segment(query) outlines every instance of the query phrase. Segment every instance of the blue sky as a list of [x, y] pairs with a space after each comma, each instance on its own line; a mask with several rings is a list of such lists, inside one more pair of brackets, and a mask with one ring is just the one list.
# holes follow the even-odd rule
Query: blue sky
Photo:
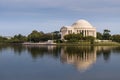
[[84, 19], [88, 21], [94, 26], [97, 28], [97, 31], [102, 32], [105, 28], [110, 29], [112, 34], [119, 34], [120, 26], [120, 4], [119, 6], [120, 0], [0, 0], [0, 35], [8, 36], [12, 36], [20, 33], [24, 35], [28, 35], [32, 30], [35, 30], [47, 32], [51, 32], [57, 30], [59, 30], [62, 26], [67, 25], [71, 25], [76, 21], [80, 19]]

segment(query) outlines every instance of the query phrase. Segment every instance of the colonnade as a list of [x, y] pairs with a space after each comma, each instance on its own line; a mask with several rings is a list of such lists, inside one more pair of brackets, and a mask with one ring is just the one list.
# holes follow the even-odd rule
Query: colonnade
[[96, 30], [77, 30], [77, 33], [82, 33], [84, 37], [85, 36], [92, 36], [96, 37]]

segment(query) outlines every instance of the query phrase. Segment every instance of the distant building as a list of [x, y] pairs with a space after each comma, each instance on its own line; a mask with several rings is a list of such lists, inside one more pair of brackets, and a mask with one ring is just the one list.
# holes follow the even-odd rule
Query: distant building
[[10, 36], [4, 36], [5, 38], [9, 39], [13, 38]]
[[61, 33], [61, 39], [64, 39], [64, 36], [68, 34], [71, 34], [76, 33], [74, 34], [80, 33], [84, 35], [82, 36], [91, 36], [96, 37], [96, 28], [91, 25], [88, 21], [84, 20], [78, 20], [78, 21], [74, 23], [70, 26], [64, 26], [60, 29]]

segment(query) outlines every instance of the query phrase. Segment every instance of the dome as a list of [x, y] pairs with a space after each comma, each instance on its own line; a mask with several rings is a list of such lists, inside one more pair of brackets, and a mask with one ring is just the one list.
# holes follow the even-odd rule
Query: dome
[[88, 21], [84, 20], [79, 20], [73, 24], [72, 27], [77, 28], [93, 28], [93, 27]]

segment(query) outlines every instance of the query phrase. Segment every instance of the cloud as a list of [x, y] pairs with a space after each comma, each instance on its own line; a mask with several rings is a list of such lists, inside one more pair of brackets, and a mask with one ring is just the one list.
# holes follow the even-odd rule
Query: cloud
[[28, 15], [26, 14], [30, 15], [47, 14], [53, 14], [51, 13], [57, 14], [57, 15], [61, 13], [62, 14], [63, 12], [70, 14], [75, 13], [75, 14], [77, 13], [83, 15], [81, 14], [93, 15], [95, 14], [99, 16], [100, 15], [106, 15], [115, 16], [113, 15], [119, 16], [120, 12], [120, 4], [119, 6], [120, 0], [0, 0], [0, 12], [7, 14], [9, 13], [20, 14], [25, 15], [23, 14]]
[[[88, 20], [93, 21], [94, 24], [95, 20], [98, 26], [99, 26], [99, 22], [101, 22], [102, 26], [100, 26], [100, 28], [107, 23], [108, 21], [108, 24], [110, 20], [112, 20], [111, 24], [112, 23], [116, 20], [117, 17], [118, 21], [117, 22], [119, 21], [120, 13], [120, 4], [119, 6], [120, 0], [0, 0], [0, 21], [6, 22], [7, 21], [11, 23], [12, 22], [17, 25], [15, 22], [24, 22], [24, 24], [28, 24], [34, 22], [41, 22], [37, 24], [43, 23], [45, 24], [41, 24], [41, 26], [54, 26], [58, 27], [59, 25], [56, 25], [60, 23], [60, 25], [60, 26], [65, 25], [68, 23], [69, 23], [68, 25], [71, 25], [71, 23], [77, 20], [78, 19], [82, 18]], [[7, 28], [10, 25], [6, 25]], [[47, 21], [47, 23], [45, 23], [43, 22]], [[64, 21], [62, 22], [61, 22], [58, 21]], [[103, 23], [103, 22], [106, 22], [106, 23]], [[52, 20], [53, 20], [55, 21], [51, 21]], [[34, 23], [33, 25], [35, 25]], [[30, 24], [29, 26], [31, 26]], [[47, 27], [46, 29], [48, 29]], [[50, 25], [51, 24], [53, 25]], [[114, 27], [114, 24], [113, 25]]]
[[[52, 19], [62, 20], [66, 19], [70, 21], [70, 20], [74, 20], [72, 21], [82, 18], [89, 19], [89, 18], [93, 19], [92, 18], [100, 19], [99, 20], [103, 18], [105, 19], [107, 17], [119, 17], [120, 11], [120, 4], [119, 6], [120, 0], [87, 0], [0, 0], [0, 16], [6, 20], [9, 18], [9, 19], [14, 20], [12, 19], [16, 20], [16, 19], [21, 21], [22, 19], [23, 21], [25, 20], [29, 21], [38, 19], [39, 18], [43, 20]], [[2, 19], [1, 20], [2, 22]], [[28, 19], [30, 20], [27, 20]]]
[[26, 7], [24, 6], [28, 7], [26, 6], [31, 7], [29, 6], [34, 7], [44, 8], [53, 7], [57, 7], [72, 8], [95, 8], [99, 7], [97, 8], [102, 7], [108, 7], [119, 6], [120, 7], [119, 5], [120, 1], [118, 0], [1, 0], [0, 3], [2, 6], [10, 6], [23, 7], [21, 6]]

